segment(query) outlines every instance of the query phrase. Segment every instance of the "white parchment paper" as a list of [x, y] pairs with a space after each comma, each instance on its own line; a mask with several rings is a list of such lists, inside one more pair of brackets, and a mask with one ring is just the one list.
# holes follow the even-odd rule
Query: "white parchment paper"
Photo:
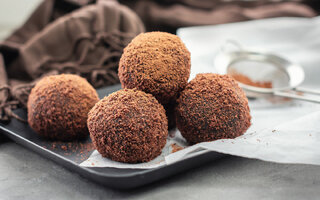
[[[79, 165], [89, 167], [141, 168], [153, 168], [173, 163], [185, 158], [203, 153], [207, 151], [211, 151], [281, 163], [299, 163], [320, 165], [320, 105], [311, 103], [292, 101], [280, 101], [273, 99], [257, 99], [249, 102], [252, 116], [252, 125], [243, 136], [233, 139], [226, 139], [189, 146], [181, 136], [178, 130], [170, 134], [176, 136], [168, 138], [166, 146], [163, 150], [162, 154], [151, 162], [138, 164], [129, 164], [116, 162], [102, 157], [96, 150], [87, 160]], [[312, 19], [294, 18], [278, 18], [214, 26], [196, 27], [181, 29], [177, 32], [190, 51], [192, 60], [191, 79], [198, 73], [205, 72], [215, 72], [213, 60], [219, 49], [226, 40], [234, 39], [246, 47], [275, 53], [302, 65], [306, 73], [306, 79], [302, 86], [320, 90], [320, 17]], [[173, 143], [185, 148], [172, 154]]]

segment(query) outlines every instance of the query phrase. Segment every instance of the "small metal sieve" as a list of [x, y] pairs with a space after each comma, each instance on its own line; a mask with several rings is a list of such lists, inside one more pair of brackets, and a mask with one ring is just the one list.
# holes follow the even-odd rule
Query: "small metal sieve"
[[[244, 90], [248, 97], [258, 97], [270, 95], [278, 96], [301, 100], [312, 102], [320, 103], [320, 99], [315, 98], [303, 95], [307, 93], [316, 94], [320, 94], [320, 91], [298, 87], [304, 81], [305, 75], [303, 68], [299, 65], [291, 62], [279, 56], [272, 54], [245, 50], [236, 42], [232, 41], [228, 41], [221, 49], [214, 61], [214, 66], [219, 74], [230, 74], [232, 77], [236, 72], [244, 76], [242, 77], [249, 77], [258, 78], [257, 82], [265, 79], [272, 83], [272, 87], [268, 88], [254, 86], [239, 80], [237, 80], [239, 84]], [[230, 46], [230, 45], [236, 48], [236, 50], [227, 50], [226, 47]]]

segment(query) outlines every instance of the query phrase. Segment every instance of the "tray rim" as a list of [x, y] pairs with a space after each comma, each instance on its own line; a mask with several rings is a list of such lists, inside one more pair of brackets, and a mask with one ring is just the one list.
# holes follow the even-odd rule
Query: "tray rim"
[[[193, 156], [187, 157], [183, 159], [176, 162], [170, 164], [148, 169], [141, 169], [141, 171], [133, 172], [129, 175], [105, 175], [105, 173], [96, 171], [91, 169], [92, 168], [104, 168], [102, 167], [85, 167], [81, 166], [75, 162], [64, 157], [56, 153], [37, 144], [21, 136], [6, 128], [1, 124], [0, 125], [0, 130], [8, 137], [19, 144], [29, 149], [31, 148], [21, 143], [24, 142], [36, 148], [38, 148], [47, 153], [60, 159], [85, 171], [110, 178], [110, 177], [115, 178], [119, 178], [124, 177], [128, 178], [129, 177], [133, 177], [139, 175], [143, 175], [150, 172], [159, 170], [175, 164], [185, 160], [188, 160], [201, 155], [204, 154], [211, 152], [212, 151], [201, 151]], [[117, 168], [115, 169], [120, 169], [121, 171], [121, 168]], [[112, 167], [107, 167], [110, 168], [114, 168]], [[38, 152], [35, 153], [39, 154]]]
[[[0, 122], [0, 134], [3, 134], [18, 144], [36, 153], [44, 158], [49, 159], [59, 165], [70, 171], [90, 180], [113, 188], [122, 189], [130, 189], [142, 186], [152, 182], [154, 182], [182, 172], [202, 165], [203, 164], [220, 158], [226, 156], [226, 154], [212, 151], [203, 151], [191, 156], [187, 156], [179, 161], [154, 168], [146, 169], [135, 169], [138, 171], [132, 171], [124, 174], [118, 173], [113, 174], [109, 172], [98, 171], [98, 169], [103, 169], [103, 167], [83, 167], [74, 161], [40, 145], [33, 141], [18, 134], [20, 130], [16, 130], [7, 126], [11, 123], [24, 123], [12, 118], [12, 121], [8, 124]], [[113, 85], [102, 89], [108, 89], [113, 90], [119, 88], [119, 85]], [[115, 169], [120, 170], [122, 168], [108, 167], [108, 169]]]

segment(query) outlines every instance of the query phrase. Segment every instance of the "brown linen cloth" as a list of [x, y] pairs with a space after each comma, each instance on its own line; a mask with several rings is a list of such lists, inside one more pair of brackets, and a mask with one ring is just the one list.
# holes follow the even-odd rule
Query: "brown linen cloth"
[[176, 28], [199, 25], [208, 25], [219, 24], [265, 18], [288, 16], [295, 17], [311, 17], [316, 16], [316, 12], [303, 1], [296, 0], [291, 2], [278, 0], [277, 1], [267, 0], [246, 1], [242, 0], [152, 0], [139, 0], [135, 1], [129, 0], [118, 0], [122, 3], [129, 6], [140, 16], [146, 27], [147, 31], [154, 30], [158, 30], [167, 31], [175, 33]]
[[[144, 27], [138, 16], [128, 8], [112, 0], [102, 0], [98, 1], [94, 4], [85, 6], [61, 17], [67, 11], [56, 9], [55, 3], [63, 1], [58, 1], [48, 0], [41, 4], [25, 24], [6, 40], [0, 44], [0, 63], [0, 121], [10, 120], [10, 117], [20, 118], [11, 111], [20, 106], [25, 107], [30, 91], [34, 84], [40, 77], [51, 74], [71, 73], [80, 75], [84, 77], [95, 87], [99, 87], [113, 84], [118, 82], [118, 78], [117, 74], [118, 64], [123, 48], [138, 34], [144, 31]], [[70, 1], [74, 8], [81, 6], [81, 4], [77, 4]], [[85, 5], [90, 1], [83, 1]]]

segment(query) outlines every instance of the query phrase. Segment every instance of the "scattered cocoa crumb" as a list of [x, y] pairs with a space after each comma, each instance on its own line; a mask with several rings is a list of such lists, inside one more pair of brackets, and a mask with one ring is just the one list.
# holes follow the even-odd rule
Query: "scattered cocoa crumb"
[[247, 76], [240, 73], [233, 69], [234, 70], [230, 70], [228, 74], [230, 75], [236, 80], [244, 84], [257, 87], [266, 88], [272, 88], [272, 82], [270, 81], [254, 81]]
[[180, 146], [175, 143], [173, 144], [171, 144], [172, 149], [172, 153], [174, 153], [183, 149], [184, 149], [184, 148]]
[[309, 136], [312, 136], [310, 133]]
[[277, 97], [271, 96], [273, 97], [266, 98], [269, 102], [273, 104], [277, 104], [286, 103], [292, 101], [292, 100], [291, 98], [283, 97]]
[[68, 146], [62, 145], [61, 148], [62, 150], [67, 151], [68, 148], [66, 147]]
[[260, 142], [260, 139], [257, 139], [258, 142]]
[[50, 150], [55, 152], [59, 154], [61, 154], [65, 156], [69, 156], [73, 155], [72, 159], [77, 162], [81, 162], [87, 159], [95, 148], [90, 140], [86, 140], [88, 141], [82, 141], [66, 142], [62, 142], [58, 141], [49, 143], [49, 142], [44, 146], [43, 147]]
[[272, 130], [273, 133], [277, 131], [276, 130]]
[[304, 96], [304, 92], [298, 91], [296, 91], [296, 94], [300, 96]]

